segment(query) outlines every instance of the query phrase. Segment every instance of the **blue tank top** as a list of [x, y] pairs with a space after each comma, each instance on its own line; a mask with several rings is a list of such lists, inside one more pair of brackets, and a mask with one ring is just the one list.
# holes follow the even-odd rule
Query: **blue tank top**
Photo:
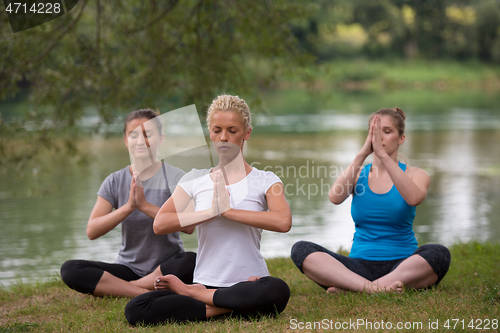
[[[351, 214], [355, 224], [355, 231], [352, 248], [349, 257], [375, 261], [385, 261], [406, 258], [412, 255], [418, 246], [412, 227], [416, 211], [416, 207], [407, 204], [394, 185], [388, 192], [381, 194], [372, 192], [368, 184], [368, 177], [372, 164], [368, 164], [362, 169], [354, 190], [351, 209]], [[404, 172], [407, 166], [399, 161], [399, 166]]]

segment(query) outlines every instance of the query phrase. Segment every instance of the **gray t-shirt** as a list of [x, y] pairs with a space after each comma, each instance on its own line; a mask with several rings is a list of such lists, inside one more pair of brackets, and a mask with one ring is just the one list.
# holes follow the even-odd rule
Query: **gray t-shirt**
[[[136, 209], [121, 222], [122, 243], [116, 263], [123, 264], [140, 276], [144, 276], [152, 272], [160, 264], [176, 253], [183, 252], [183, 243], [178, 232], [162, 235], [156, 235], [153, 230], [153, 220], [142, 212]], [[164, 204], [173, 192], [180, 178], [184, 175], [184, 171], [167, 163], [163, 163], [163, 167], [152, 177], [143, 182], [145, 198], [147, 202], [160, 207]], [[124, 205], [128, 202], [132, 177], [128, 166], [111, 174], [103, 182], [97, 194], [109, 202], [116, 209]]]

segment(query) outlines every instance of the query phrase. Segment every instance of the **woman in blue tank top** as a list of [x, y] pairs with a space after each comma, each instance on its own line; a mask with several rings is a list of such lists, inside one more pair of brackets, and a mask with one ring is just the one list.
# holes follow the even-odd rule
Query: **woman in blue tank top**
[[[412, 227], [417, 205], [425, 199], [430, 183], [430, 176], [423, 170], [416, 167], [409, 167], [397, 160], [399, 146], [405, 142], [405, 114], [400, 108], [379, 110], [370, 116], [368, 136], [362, 148], [348, 167], [336, 180], [329, 192], [329, 200], [335, 204], [340, 204], [352, 194], [351, 214], [355, 224], [355, 231], [352, 248], [349, 257], [332, 252], [317, 244], [304, 241], [297, 242], [292, 249], [292, 259], [297, 266], [306, 276], [326, 289], [329, 293], [349, 290], [369, 293], [391, 291], [401, 292], [404, 286], [415, 288], [424, 288], [438, 284], [448, 271], [451, 258], [449, 250], [444, 246], [437, 244], [428, 244], [418, 247]], [[367, 157], [373, 153], [373, 163], [362, 166]]]

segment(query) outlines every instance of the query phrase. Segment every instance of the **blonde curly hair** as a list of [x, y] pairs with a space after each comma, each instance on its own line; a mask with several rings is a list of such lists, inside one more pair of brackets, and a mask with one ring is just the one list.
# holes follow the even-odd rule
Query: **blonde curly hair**
[[215, 112], [220, 111], [231, 111], [235, 112], [239, 114], [244, 126], [245, 131], [252, 127], [251, 124], [251, 116], [249, 108], [246, 102], [238, 96], [226, 95], [221, 95], [214, 99], [207, 112], [207, 116], [206, 120], [208, 128], [210, 129], [210, 124], [211, 118]]

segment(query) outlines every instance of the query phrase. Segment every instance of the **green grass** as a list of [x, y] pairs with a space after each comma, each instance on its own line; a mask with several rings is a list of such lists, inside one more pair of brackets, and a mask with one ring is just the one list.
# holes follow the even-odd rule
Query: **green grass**
[[[83, 295], [69, 289], [57, 277], [49, 282], [33, 285], [19, 284], [0, 291], [0, 332], [121, 332], [125, 331], [146, 332], [275, 332], [292, 331], [300, 323], [312, 325], [326, 319], [329, 325], [363, 319], [375, 325], [390, 322], [394, 325], [398, 323], [422, 323], [421, 328], [415, 325], [413, 329], [403, 329], [399, 331], [439, 331], [443, 332], [478, 331], [467, 326], [473, 318], [475, 327], [482, 319], [482, 326], [486, 326], [486, 320], [490, 319], [489, 332], [496, 332], [490, 321], [494, 319], [500, 320], [500, 244], [471, 242], [464, 244], [457, 244], [451, 247], [452, 261], [448, 274], [438, 287], [430, 290], [418, 291], [409, 290], [403, 294], [386, 294], [370, 295], [354, 293], [343, 295], [329, 295], [299, 272], [288, 257], [268, 260], [271, 275], [283, 278], [290, 286], [292, 296], [285, 311], [276, 318], [264, 318], [252, 321], [225, 317], [197, 323], [171, 323], [156, 327], [132, 327], [126, 322], [123, 311], [128, 299], [102, 298]], [[360, 331], [398, 331], [395, 326], [392, 330], [358, 327]], [[429, 329], [429, 323], [439, 323], [438, 330]], [[450, 329], [443, 327], [449, 318]], [[343, 331], [353, 331], [352, 326]]]

